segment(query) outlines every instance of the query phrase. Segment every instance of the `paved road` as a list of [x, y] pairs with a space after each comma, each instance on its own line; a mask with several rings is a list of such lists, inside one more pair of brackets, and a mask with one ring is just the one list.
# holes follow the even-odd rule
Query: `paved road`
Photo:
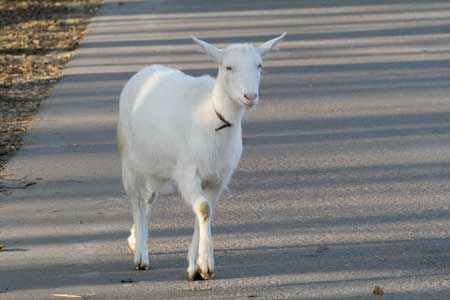
[[[207, 1], [119, 1], [107, 0], [89, 30], [89, 34], [52, 95], [43, 105], [23, 148], [7, 167], [11, 177], [38, 184], [0, 197], [0, 240], [8, 246], [0, 254], [0, 299], [63, 299], [52, 294], [71, 294], [96, 299], [371, 299], [374, 285], [383, 286], [385, 293], [382, 299], [450, 299], [450, 1], [313, 0]], [[114, 136], [119, 91], [128, 77], [146, 64], [160, 63], [181, 68], [191, 74], [214, 73], [213, 65], [195, 51], [188, 37], [193, 34], [221, 45], [235, 41], [261, 42], [284, 31], [289, 33], [282, 51], [268, 58], [261, 92], [262, 104], [247, 114], [244, 130], [244, 154], [240, 167], [220, 205], [214, 225], [217, 271], [216, 279], [200, 284], [201, 292], [186, 291], [185, 257], [192, 231], [193, 215], [178, 197], [161, 198], [152, 211], [151, 242], [151, 271], [134, 272], [125, 241], [132, 216], [120, 185], [119, 168]]]

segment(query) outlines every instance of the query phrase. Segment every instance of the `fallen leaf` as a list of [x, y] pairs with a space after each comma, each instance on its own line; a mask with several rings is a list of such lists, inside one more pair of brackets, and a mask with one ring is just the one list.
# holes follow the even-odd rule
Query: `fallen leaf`
[[91, 299], [96, 295], [94, 294], [79, 295], [71, 294], [52, 294], [52, 296], [62, 298], [67, 298], [84, 299]]

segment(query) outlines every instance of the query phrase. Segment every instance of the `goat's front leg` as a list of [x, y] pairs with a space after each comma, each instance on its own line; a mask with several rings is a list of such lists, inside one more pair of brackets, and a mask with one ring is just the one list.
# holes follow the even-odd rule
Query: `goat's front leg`
[[201, 187], [201, 180], [196, 176], [191, 177], [184, 177], [183, 180], [178, 183], [180, 191], [184, 199], [191, 205], [196, 217], [194, 232], [191, 246], [189, 250], [188, 257], [189, 264], [188, 269], [188, 279], [193, 280], [197, 279], [197, 272], [205, 280], [214, 274], [214, 265], [211, 229], [212, 206], [211, 202], [206, 196]]
[[[219, 182], [209, 182], [205, 186], [203, 190], [204, 194], [209, 201], [209, 205], [208, 232], [209, 236], [211, 236], [211, 228], [213, 212], [215, 208], [222, 191], [222, 184]], [[189, 255], [188, 257], [189, 263], [188, 273], [191, 274], [195, 274], [193, 280], [197, 279], [201, 279], [198, 275], [202, 277], [197, 271], [197, 261], [200, 256], [199, 254], [200, 252], [199, 248], [201, 243], [199, 239], [199, 234], [198, 234], [200, 226], [199, 225], [198, 218], [196, 215], [195, 229], [191, 246]], [[207, 257], [207, 262], [210, 275], [211, 277], [214, 273], [215, 269], [213, 243], [211, 238], [209, 244], [209, 254]], [[189, 270], [194, 270], [194, 273], [190, 272]], [[191, 249], [196, 249], [192, 252]]]
[[199, 234], [198, 249], [198, 257], [196, 263], [198, 267], [198, 271], [201, 277], [205, 280], [214, 274], [214, 266], [213, 249], [211, 231], [211, 221], [212, 211], [210, 202], [202, 199], [193, 205], [193, 209], [196, 215], [196, 220], [198, 223]]
[[[194, 232], [191, 244], [188, 255], [188, 260], [189, 264], [187, 272], [188, 272], [188, 278], [190, 281], [203, 279], [203, 277], [198, 270], [198, 262], [200, 255], [199, 256], [200, 240], [199, 234], [200, 228], [200, 223], [196, 213]], [[212, 213], [222, 190], [220, 185], [208, 185], [203, 190], [204, 194], [208, 200], [210, 205], [209, 220], [209, 226], [208, 233], [211, 238], [211, 231]], [[213, 243], [210, 237], [209, 244], [209, 255], [207, 255], [207, 264], [209, 272], [209, 276], [213, 276], [215, 268], [214, 264]], [[203, 250], [203, 254], [208, 251]]]
[[188, 275], [188, 279], [189, 281], [198, 280], [202, 278], [199, 278], [199, 274], [197, 271], [197, 260], [198, 256], [199, 240], [199, 224], [197, 218], [195, 218], [194, 232], [193, 235], [191, 244], [188, 253], [188, 267], [187, 271]]

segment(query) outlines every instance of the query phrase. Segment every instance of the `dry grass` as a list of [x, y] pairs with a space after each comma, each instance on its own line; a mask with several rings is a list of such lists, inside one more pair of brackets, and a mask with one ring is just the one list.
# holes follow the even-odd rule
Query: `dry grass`
[[0, 0], [0, 171], [4, 166], [5, 162], [19, 148], [21, 139], [28, 128], [33, 115], [37, 110], [41, 101], [47, 97], [52, 86], [61, 77], [63, 68], [70, 59], [83, 35], [90, 18], [94, 15], [102, 0]]

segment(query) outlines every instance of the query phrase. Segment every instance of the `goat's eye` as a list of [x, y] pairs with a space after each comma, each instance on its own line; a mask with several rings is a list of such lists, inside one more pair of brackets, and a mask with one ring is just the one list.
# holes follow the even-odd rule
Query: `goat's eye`
[[234, 69], [230, 66], [226, 66], [226, 70], [231, 71]]
[[258, 64], [257, 66], [260, 70], [262, 68], [262, 64]]

